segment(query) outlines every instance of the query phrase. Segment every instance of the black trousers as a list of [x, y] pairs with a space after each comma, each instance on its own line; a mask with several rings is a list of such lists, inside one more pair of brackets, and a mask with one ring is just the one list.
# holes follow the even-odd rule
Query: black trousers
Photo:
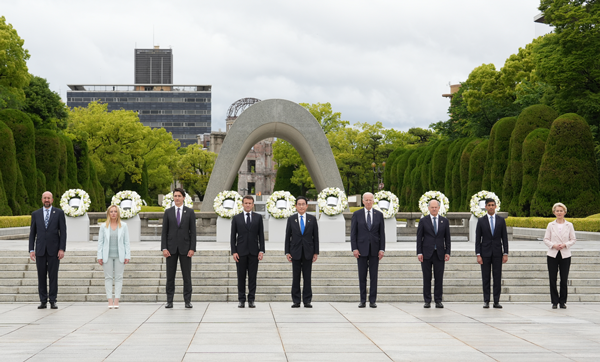
[[425, 303], [431, 303], [432, 300], [431, 295], [431, 288], [432, 268], [433, 266], [433, 273], [435, 278], [434, 293], [434, 302], [442, 302], [443, 290], [443, 277], [445, 265], [445, 259], [440, 259], [438, 253], [434, 252], [430, 259], [424, 259], [421, 264], [423, 276], [423, 297]]
[[366, 303], [367, 292], [366, 291], [366, 287], [367, 271], [370, 277], [369, 303], [376, 303], [377, 293], [378, 270], [379, 260], [378, 256], [370, 256], [360, 256], [357, 258], [359, 279], [360, 299], [360, 303]]
[[252, 303], [255, 299], [256, 283], [258, 266], [259, 262], [257, 255], [248, 255], [244, 256], [239, 256], [239, 260], [236, 264], [237, 271], [238, 285], [238, 299], [241, 303], [246, 301], [245, 288], [246, 290], [246, 273], [248, 276], [248, 287], [249, 291], [248, 296], [248, 301]]
[[490, 284], [491, 278], [490, 273], [493, 272], [493, 291], [494, 303], [498, 303], [500, 298], [501, 292], [501, 284], [502, 262], [502, 256], [498, 257], [491, 256], [493, 257], [482, 257], [483, 263], [481, 266], [484, 302], [489, 303], [490, 301]]
[[166, 258], [167, 276], [166, 290], [167, 298], [167, 302], [172, 302], [175, 290], [175, 279], [177, 268], [177, 261], [179, 261], [184, 284], [183, 293], [185, 303], [186, 302], [191, 302], [192, 291], [191, 272], [192, 258], [187, 256], [187, 254], [181, 254], [177, 252]]
[[[556, 258], [553, 258], [547, 255], [547, 262], [549, 274], [550, 288], [551, 302], [555, 305], [560, 303], [562, 304], [566, 304], [568, 291], [568, 276], [571, 262], [571, 258], [562, 258], [560, 250], [557, 254]], [[558, 293], [557, 286], [557, 274], [560, 269], [560, 294]]]
[[[311, 277], [312, 267], [312, 259], [305, 259], [303, 256], [299, 259], [292, 259], [293, 275], [293, 280], [291, 292], [293, 302], [298, 304], [302, 301], [304, 304], [311, 303], [312, 297]], [[300, 287], [300, 276], [302, 272], [303, 283], [302, 294]]]
[[[36, 263], [38, 278], [38, 291], [40, 300], [42, 303], [51, 302], [56, 302], [57, 298], [58, 287], [57, 280], [60, 261], [57, 256], [49, 256], [47, 253], [42, 256], [36, 256]], [[48, 291], [47, 278], [49, 281], [49, 294]]]

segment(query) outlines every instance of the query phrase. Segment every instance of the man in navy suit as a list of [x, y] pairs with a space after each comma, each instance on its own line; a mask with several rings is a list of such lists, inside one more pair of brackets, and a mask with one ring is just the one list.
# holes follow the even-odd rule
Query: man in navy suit
[[[53, 197], [51, 192], [47, 191], [42, 194], [43, 207], [37, 210], [32, 213], [29, 240], [30, 259], [36, 262], [38, 277], [38, 290], [41, 303], [37, 309], [46, 309], [48, 300], [52, 309], [57, 309], [56, 301], [58, 288], [57, 281], [60, 260], [64, 257], [64, 253], [66, 249], [66, 220], [63, 210], [52, 207]], [[47, 277], [49, 281], [50, 287], [48, 294]]]
[[[317, 220], [315, 216], [306, 213], [308, 200], [305, 196], [298, 196], [296, 200], [296, 205], [297, 213], [289, 217], [286, 225], [285, 248], [285, 253], [288, 261], [292, 263], [293, 271], [293, 280], [291, 293], [293, 302], [292, 308], [299, 308], [301, 299], [305, 308], [312, 308], [312, 296], [311, 279], [312, 263], [316, 262], [319, 252], [319, 236]], [[302, 294], [300, 288], [300, 272], [304, 281]]]
[[486, 199], [486, 206], [487, 214], [478, 220], [476, 228], [476, 233], [475, 246], [477, 257], [477, 262], [481, 265], [484, 302], [483, 308], [489, 308], [490, 296], [490, 272], [493, 271], [493, 285], [494, 308], [503, 308], [499, 303], [501, 292], [501, 282], [502, 264], [508, 262], [508, 240], [506, 224], [504, 218], [499, 217], [495, 214], [496, 204], [494, 199]]
[[451, 244], [450, 229], [448, 219], [439, 215], [440, 203], [436, 200], [430, 200], [428, 207], [430, 215], [422, 218], [419, 223], [417, 231], [417, 251], [418, 259], [421, 263], [423, 278], [423, 286], [424, 308], [430, 308], [431, 299], [431, 288], [432, 266], [433, 268], [435, 277], [434, 298], [436, 308], [443, 308], [442, 300], [443, 290], [443, 276], [445, 264], [450, 258]]
[[364, 308], [366, 305], [366, 282], [367, 272], [369, 272], [370, 280], [369, 307], [376, 308], [378, 269], [379, 261], [383, 258], [385, 250], [385, 227], [383, 215], [380, 211], [373, 209], [374, 197], [372, 193], [368, 192], [364, 194], [362, 199], [364, 208], [354, 212], [351, 221], [351, 247], [354, 256], [357, 260], [359, 277], [360, 299], [359, 308]]
[[246, 299], [245, 291], [246, 287], [246, 272], [248, 275], [248, 285], [249, 289], [248, 298], [248, 304], [249, 308], [255, 308], [255, 303], [256, 280], [259, 261], [263, 259], [263, 255], [265, 251], [263, 219], [261, 215], [252, 211], [254, 204], [253, 196], [247, 195], [243, 199], [243, 206], [244, 212], [236, 215], [232, 218], [231, 233], [230, 237], [231, 251], [233, 258], [236, 263], [238, 283], [238, 308], [244, 308]]

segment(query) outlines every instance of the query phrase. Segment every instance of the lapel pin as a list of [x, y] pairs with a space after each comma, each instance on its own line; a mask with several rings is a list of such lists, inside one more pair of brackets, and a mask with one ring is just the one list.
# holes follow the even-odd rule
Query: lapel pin
[[443, 224], [443, 221], [441, 219], [440, 223]]
[[298, 222], [296, 218], [295, 222], [297, 223]]

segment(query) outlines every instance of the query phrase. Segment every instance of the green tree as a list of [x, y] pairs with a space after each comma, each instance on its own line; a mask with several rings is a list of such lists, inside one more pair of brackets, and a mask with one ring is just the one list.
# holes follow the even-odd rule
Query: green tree
[[179, 159], [179, 155], [177, 151], [180, 146], [180, 141], [172, 139], [172, 135], [163, 128], [150, 129], [149, 127], [144, 127], [144, 138], [141, 144], [141, 155], [144, 161], [142, 166], [147, 168], [147, 173], [148, 195], [153, 199], [157, 199], [160, 193], [167, 193], [171, 190], [169, 188], [173, 180], [174, 169]]
[[418, 206], [412, 204], [412, 202], [414, 195], [417, 191], [413, 187], [412, 181], [413, 177], [412, 171], [416, 169], [417, 161], [419, 157], [422, 153], [426, 147], [420, 147], [415, 150], [410, 156], [408, 160], [407, 166], [404, 173], [402, 186], [401, 193], [401, 198], [399, 199], [400, 205], [402, 205], [406, 211], [416, 211]]
[[[492, 191], [502, 198], [503, 192], [504, 176], [506, 172], [508, 161], [511, 135], [517, 120], [517, 117], [505, 117], [495, 124], [492, 132], [494, 136], [493, 147], [492, 153], [491, 154], [489, 146], [486, 165], [491, 162], [490, 178], [489, 191]], [[489, 144], [492, 144], [491, 135]], [[505, 201], [503, 198], [501, 202]]]
[[276, 178], [273, 191], [289, 191], [292, 195], [299, 196], [301, 195], [301, 190], [299, 186], [291, 183], [291, 179], [293, 175], [293, 170], [294, 172], [293, 166], [282, 166], [277, 169]]
[[480, 191], [481, 191], [483, 171], [484, 171], [484, 164], [486, 160], [487, 156], [487, 149], [489, 140], [482, 140], [473, 150], [471, 154], [469, 168], [469, 178], [467, 196], [469, 200], [472, 195]]
[[399, 157], [396, 163], [396, 173], [397, 177], [396, 190], [396, 195], [399, 199], [399, 205], [404, 211], [408, 211], [406, 208], [406, 203], [404, 199], [403, 193], [404, 185], [404, 175], [409, 164], [409, 160], [413, 153], [414, 153], [415, 149], [409, 149]]
[[175, 171], [175, 176], [190, 193], [191, 194], [196, 194], [202, 202], [203, 200], [208, 182], [213, 169], [217, 154], [203, 149], [198, 144], [193, 144], [186, 147], [187, 149], [186, 153], [181, 157], [176, 166]]
[[417, 138], [416, 143], [425, 143], [429, 142], [432, 137], [436, 134], [432, 131], [427, 129], [420, 128], [416, 127], [418, 128], [411, 128], [408, 130], [408, 134], [409, 134], [416, 137]]
[[68, 107], [62, 101], [59, 94], [51, 90], [46, 79], [36, 76], [31, 76], [29, 83], [24, 89], [25, 99], [24, 105], [22, 110], [29, 114], [36, 128], [65, 129], [67, 125], [66, 121], [68, 116]]
[[30, 77], [26, 63], [30, 56], [28, 50], [23, 48], [24, 40], [20, 38], [16, 30], [11, 24], [7, 24], [5, 16], [0, 16], [0, 109], [7, 108], [19, 108], [22, 104], [25, 98], [23, 88], [28, 84]]
[[[50, 191], [54, 196], [54, 206], [59, 206], [60, 198], [59, 190], [60, 186], [59, 181], [59, 173], [61, 157], [61, 144], [60, 139], [56, 132], [46, 129], [36, 130], [35, 139], [35, 154], [37, 167], [45, 176], [46, 191]], [[41, 193], [37, 199], [41, 200]]]
[[0, 149], [0, 169], [2, 176], [4, 188], [9, 207], [11, 208], [13, 215], [19, 215], [22, 213], [16, 197], [17, 187], [17, 170], [18, 170], [15, 145], [11, 129], [3, 122], [0, 122], [0, 143], [2, 146]]
[[530, 216], [531, 201], [537, 188], [537, 184], [539, 168], [545, 151], [545, 144], [550, 131], [544, 128], [538, 128], [529, 133], [523, 144], [523, 178], [521, 190], [519, 197], [519, 208], [517, 212], [517, 216], [525, 217]]
[[[452, 142], [451, 146], [449, 147], [448, 152], [446, 159], [445, 181], [443, 190], [437, 190], [442, 191], [454, 204], [453, 196], [452, 191], [453, 193], [453, 183], [454, 175], [453, 171], [455, 171], [454, 167], [456, 163], [460, 163], [460, 156], [462, 153], [462, 147], [471, 140], [467, 138], [459, 139]], [[459, 169], [456, 169], [457, 173]], [[459, 173], [458, 178], [460, 177]]]
[[396, 193], [396, 184], [397, 180], [396, 173], [396, 162], [399, 157], [405, 152], [406, 152], [406, 148], [402, 147], [398, 147], [389, 155], [386, 161], [386, 166], [384, 172], [384, 182], [385, 188], [393, 193]]
[[445, 188], [446, 166], [449, 149], [453, 141], [447, 139], [440, 142], [440, 143], [436, 148], [432, 157], [431, 181], [430, 184], [432, 190], [439, 191], [443, 192]]
[[[480, 139], [476, 139], [471, 141], [465, 146], [461, 155], [460, 164], [460, 187], [461, 189], [460, 196], [455, 202], [457, 211], [469, 211], [469, 202], [472, 195], [468, 193], [469, 179], [470, 166], [471, 156], [476, 146], [483, 141]], [[488, 151], [489, 149], [489, 144], [492, 140], [488, 140]], [[488, 156], [488, 152], [486, 150], [486, 161]], [[485, 188], [482, 186], [483, 190]]]

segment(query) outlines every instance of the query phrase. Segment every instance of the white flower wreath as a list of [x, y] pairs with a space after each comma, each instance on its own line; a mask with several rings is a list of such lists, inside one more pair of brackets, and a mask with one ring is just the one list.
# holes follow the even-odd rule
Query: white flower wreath
[[[111, 205], [115, 205], [119, 207], [120, 215], [121, 219], [128, 219], [136, 216], [140, 212], [141, 208], [141, 199], [138, 193], [134, 191], [129, 190], [125, 190], [119, 192], [111, 198]], [[132, 203], [129, 205], [122, 205], [123, 201], [129, 201]]]
[[[384, 218], [388, 219], [390, 218], [394, 218], [399, 209], [399, 201], [398, 197], [389, 191], [378, 191], [374, 196], [374, 203], [373, 208], [383, 213]], [[386, 206], [388, 208], [381, 208]]]
[[[163, 197], [162, 207], [166, 210], [166, 209], [171, 207], [174, 206], [173, 197], [173, 192], [169, 193]], [[189, 208], [193, 208], [193, 201], [189, 193], [186, 193], [186, 195], [184, 199], [184, 206], [188, 207]]]
[[[286, 191], [275, 191], [269, 198], [266, 204], [267, 206], [267, 210], [271, 216], [277, 219], [281, 219], [289, 217], [296, 212], [296, 206], [295, 208], [296, 199], [290, 192]], [[285, 202], [285, 205], [282, 203]]]
[[500, 201], [498, 196], [494, 192], [483, 190], [473, 195], [470, 201], [470, 211], [475, 217], [480, 218], [486, 214], [486, 210], [481, 208], [479, 204], [480, 200], [490, 199], [494, 199], [497, 205], [496, 212], [500, 212]]
[[[320, 211], [321, 209], [327, 216], [334, 216], [342, 213], [347, 208], [348, 204], [347, 198], [345, 194], [341, 189], [337, 188], [326, 188], [320, 192], [317, 200]], [[333, 198], [337, 199], [335, 205], [330, 204], [335, 200], [331, 199]]]
[[449, 201], [447, 197], [442, 193], [438, 191], [429, 191], [423, 194], [419, 200], [419, 208], [424, 216], [429, 216], [428, 204], [430, 200], [437, 200], [440, 204], [440, 208], [439, 213], [441, 216], [445, 216], [449, 207]]
[[[215, 199], [213, 205], [214, 210], [217, 214], [219, 216], [223, 218], [231, 218], [236, 215], [243, 211], [242, 196], [238, 192], [230, 190], [226, 190], [219, 193]], [[228, 202], [226, 206], [224, 203], [228, 200], [233, 202], [232, 203]]]
[[72, 217], [77, 217], [85, 215], [90, 206], [91, 202], [89, 195], [87, 192], [81, 189], [70, 189], [65, 192], [62, 196], [60, 202], [61, 209], [65, 212], [65, 215]]

